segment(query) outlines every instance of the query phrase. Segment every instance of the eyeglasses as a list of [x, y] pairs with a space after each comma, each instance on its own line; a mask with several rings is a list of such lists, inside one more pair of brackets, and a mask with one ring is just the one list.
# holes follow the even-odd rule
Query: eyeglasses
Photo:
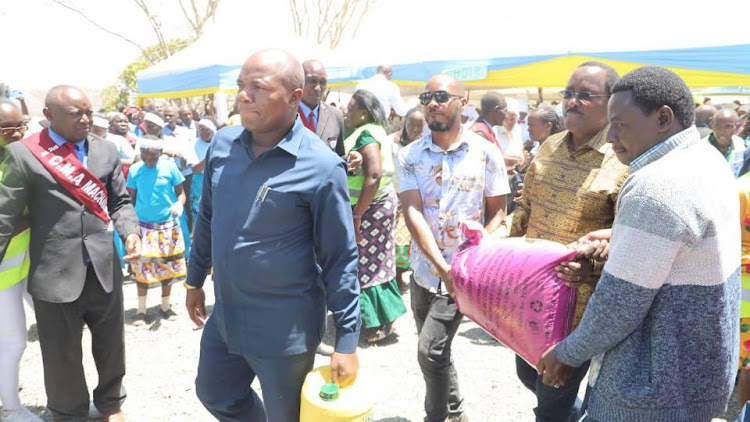
[[418, 98], [421, 104], [426, 106], [431, 102], [434, 96], [436, 103], [445, 103], [449, 102], [452, 98], [463, 98], [458, 95], [454, 95], [450, 94], [446, 91], [440, 90], [442, 91], [427, 92], [421, 93]]
[[6, 127], [0, 128], [0, 134], [1, 134], [5, 137], [10, 137], [18, 131], [19, 132], [23, 135], [27, 129], [28, 128], [26, 124], [24, 124], [24, 125], [16, 127]]
[[605, 94], [593, 94], [589, 92], [576, 92], [569, 90], [563, 90], [559, 92], [563, 99], [568, 100], [574, 98], [579, 101], [585, 103], [593, 102], [593, 98], [602, 97], [608, 97], [611, 95]]

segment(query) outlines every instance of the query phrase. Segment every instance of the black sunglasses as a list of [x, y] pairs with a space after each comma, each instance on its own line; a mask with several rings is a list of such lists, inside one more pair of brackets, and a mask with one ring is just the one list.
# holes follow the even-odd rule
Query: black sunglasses
[[462, 98], [461, 96], [449, 94], [447, 91], [441, 90], [440, 91], [428, 92], [421, 93], [418, 97], [421, 104], [426, 106], [432, 101], [433, 97], [437, 103], [446, 103], [453, 98]]
[[576, 92], [569, 90], [563, 90], [559, 92], [563, 99], [568, 100], [574, 98], [579, 101], [589, 103], [595, 98], [600, 97], [608, 97], [611, 95], [603, 94], [596, 95], [589, 92]]

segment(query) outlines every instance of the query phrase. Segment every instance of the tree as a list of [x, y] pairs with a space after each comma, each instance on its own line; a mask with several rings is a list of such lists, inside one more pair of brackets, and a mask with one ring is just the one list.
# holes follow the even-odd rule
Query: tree
[[345, 34], [349, 33], [352, 38], [356, 35], [364, 17], [376, 0], [290, 0], [290, 5], [295, 33], [301, 37], [310, 38], [312, 33], [317, 43], [321, 45], [327, 42], [330, 49], [335, 49]]
[[146, 57], [149, 57], [157, 62], [163, 60], [193, 43], [193, 38], [182, 38], [166, 41], [166, 52], [160, 43], [144, 49], [143, 54], [136, 60], [127, 65], [121, 72], [118, 78], [118, 82], [105, 88], [101, 93], [103, 100], [103, 108], [108, 111], [114, 111], [128, 105], [131, 95], [137, 94], [137, 73], [151, 66], [153, 62]]
[[[150, 63], [154, 64], [172, 54], [169, 38], [163, 33], [161, 23], [157, 15], [153, 13], [148, 0], [133, 0], [147, 18], [152, 29], [156, 36], [158, 45], [147, 48], [128, 37], [120, 33], [107, 28], [96, 19], [92, 17], [82, 8], [75, 4], [73, 0], [51, 0], [55, 3], [71, 11], [75, 12], [97, 28], [111, 35], [115, 36], [136, 47], [141, 51], [142, 57]], [[215, 15], [221, 0], [178, 0], [180, 8], [193, 34], [191, 42], [202, 36], [206, 23], [215, 19]], [[204, 3], [205, 8], [197, 3]], [[185, 3], [189, 5], [189, 10]]]

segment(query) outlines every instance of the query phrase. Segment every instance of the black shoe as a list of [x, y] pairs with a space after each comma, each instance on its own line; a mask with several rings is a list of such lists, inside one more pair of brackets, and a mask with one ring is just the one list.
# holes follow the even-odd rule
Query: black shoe
[[176, 319], [177, 315], [171, 308], [166, 311], [160, 310], [161, 315], [163, 320], [173, 321]]
[[146, 314], [144, 313], [136, 313], [132, 320], [132, 325], [137, 326], [142, 326], [147, 324], [146, 318]]

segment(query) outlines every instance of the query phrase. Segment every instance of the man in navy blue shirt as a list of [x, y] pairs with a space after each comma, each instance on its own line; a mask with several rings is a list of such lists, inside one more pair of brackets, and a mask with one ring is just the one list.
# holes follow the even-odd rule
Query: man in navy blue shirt
[[[299, 419], [300, 391], [305, 376], [312, 368], [316, 349], [324, 332], [327, 308], [332, 312], [336, 328], [335, 352], [331, 359], [334, 382], [346, 383], [356, 375], [358, 368], [356, 349], [360, 330], [359, 287], [357, 279], [357, 253], [344, 162], [296, 118], [304, 81], [303, 68], [293, 56], [278, 50], [266, 50], [253, 55], [245, 62], [238, 78], [238, 107], [243, 126], [225, 127], [216, 134], [206, 156], [203, 195], [194, 232], [194, 243], [188, 271], [186, 306], [191, 319], [200, 327], [206, 317], [203, 284], [212, 264], [216, 304], [203, 332], [196, 388], [199, 399], [216, 418], [222, 421], [295, 421]], [[257, 375], [261, 384], [264, 403], [249, 386]]]

